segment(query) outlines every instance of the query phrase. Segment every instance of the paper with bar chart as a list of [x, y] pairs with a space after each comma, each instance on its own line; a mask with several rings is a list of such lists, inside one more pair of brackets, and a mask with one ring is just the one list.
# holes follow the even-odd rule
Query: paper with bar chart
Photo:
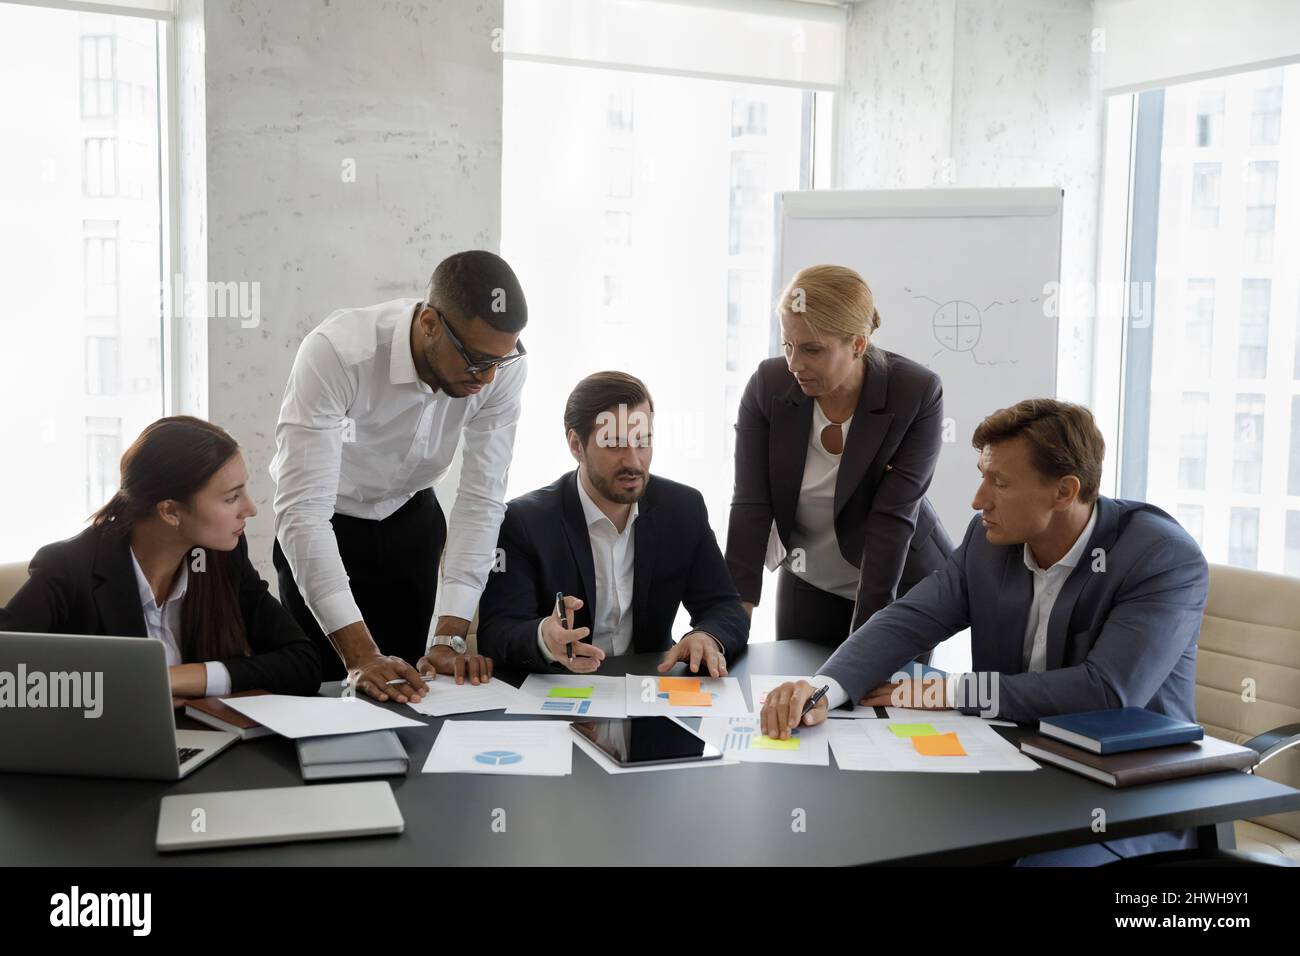
[[705, 717], [748, 716], [750, 712], [743, 690], [738, 680], [732, 677], [716, 678], [687, 675], [664, 676], [656, 675], [627, 675], [625, 679], [626, 693], [626, 712], [628, 716], [645, 716], [668, 715], [679, 717]]
[[516, 693], [514, 701], [506, 710], [506, 714], [589, 718], [621, 718], [627, 716], [624, 678], [617, 677], [564, 673], [560, 674], [530, 674]]
[[724, 755], [746, 762], [779, 763], [815, 766], [829, 766], [828, 736], [824, 725], [800, 728], [788, 739], [773, 739], [763, 734], [761, 726], [755, 715], [749, 715], [742, 717], [707, 717], [700, 721], [699, 735], [723, 751]]

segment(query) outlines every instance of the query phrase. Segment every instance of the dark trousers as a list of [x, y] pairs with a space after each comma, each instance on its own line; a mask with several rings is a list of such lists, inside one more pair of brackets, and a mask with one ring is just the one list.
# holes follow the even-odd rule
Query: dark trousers
[[[835, 649], [852, 633], [855, 602], [823, 590], [803, 580], [782, 566], [778, 571], [776, 621], [776, 640], [802, 639]], [[931, 655], [929, 651], [915, 660], [928, 665]], [[899, 598], [904, 591], [900, 584]]]
[[[365, 622], [381, 652], [402, 658], [413, 666], [424, 653], [434, 610], [440, 558], [446, 539], [445, 516], [431, 489], [424, 489], [386, 519], [377, 521], [336, 514], [330, 520], [351, 590]], [[346, 676], [343, 664], [304, 601], [278, 541], [273, 548], [273, 562], [277, 572], [281, 601], [316, 645], [322, 660], [322, 681], [339, 680]]]
[[778, 572], [776, 602], [776, 640], [803, 639], [834, 649], [839, 646], [850, 633], [855, 602], [819, 588], [803, 580], [782, 566]]

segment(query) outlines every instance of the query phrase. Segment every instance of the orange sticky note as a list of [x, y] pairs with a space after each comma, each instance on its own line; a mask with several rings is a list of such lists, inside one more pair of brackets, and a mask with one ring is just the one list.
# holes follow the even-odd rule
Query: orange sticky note
[[959, 741], [957, 734], [952, 732], [938, 734], [915, 736], [910, 738], [916, 751], [920, 754], [926, 756], [967, 756]]
[[712, 703], [712, 694], [708, 692], [669, 690], [668, 695], [669, 706], [704, 707], [710, 707]]
[[658, 681], [658, 689], [660, 693], [674, 691], [696, 693], [701, 692], [701, 682], [699, 678], [676, 677], [661, 677]]

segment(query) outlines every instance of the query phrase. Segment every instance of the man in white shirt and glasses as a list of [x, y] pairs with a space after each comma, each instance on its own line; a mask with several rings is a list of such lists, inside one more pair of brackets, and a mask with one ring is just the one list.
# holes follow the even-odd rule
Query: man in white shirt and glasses
[[[504, 259], [485, 251], [467, 251], [447, 258], [435, 268], [425, 300], [408, 298], [334, 312], [302, 341], [290, 375], [276, 431], [277, 451], [269, 469], [276, 483], [274, 559], [282, 601], [321, 650], [324, 680], [343, 678], [378, 701], [418, 702], [427, 690], [423, 678], [440, 673], [477, 683], [491, 676], [492, 661], [467, 652], [465, 638], [494, 557], [526, 368], [520, 333], [527, 321], [527, 305], [516, 276]], [[455, 506], [447, 523], [431, 487], [445, 475], [463, 438], [463, 461]], [[446, 549], [439, 588], [439, 562]]]

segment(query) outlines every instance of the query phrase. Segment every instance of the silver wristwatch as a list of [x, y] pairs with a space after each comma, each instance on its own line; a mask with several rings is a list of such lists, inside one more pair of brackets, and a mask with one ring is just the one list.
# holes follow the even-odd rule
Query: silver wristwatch
[[435, 646], [449, 646], [456, 654], [462, 654], [466, 653], [467, 647], [465, 640], [461, 637], [457, 635], [435, 635], [429, 649]]

